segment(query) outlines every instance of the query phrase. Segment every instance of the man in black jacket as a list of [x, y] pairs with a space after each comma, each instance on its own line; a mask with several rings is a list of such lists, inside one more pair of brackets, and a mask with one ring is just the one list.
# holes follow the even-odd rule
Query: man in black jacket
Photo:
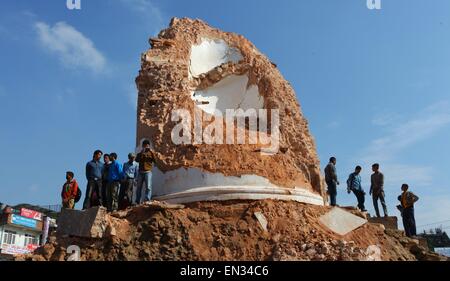
[[107, 199], [106, 201], [107, 196], [107, 192], [108, 178], [109, 168], [111, 164], [110, 155], [108, 154], [104, 154], [104, 164], [102, 174], [102, 184], [104, 188], [102, 188], [101, 192], [102, 194], [101, 195], [104, 200], [103, 199], [102, 205], [103, 207], [107, 207]]
[[101, 162], [101, 158], [103, 154], [101, 150], [96, 150], [93, 155], [93, 159], [86, 164], [86, 172], [87, 186], [85, 195], [85, 199], [83, 205], [83, 209], [87, 209], [96, 205], [97, 205], [95, 201], [94, 203], [93, 196], [95, 193], [97, 196], [98, 204], [102, 206], [104, 198], [102, 195], [102, 188], [104, 188], [102, 181], [103, 163]]
[[337, 185], [339, 185], [339, 182], [337, 176], [336, 168], [335, 166], [337, 161], [335, 157], [331, 157], [329, 162], [325, 169], [325, 180], [327, 185], [328, 193], [330, 197], [330, 205], [333, 206], [337, 206], [336, 202], [337, 192]]

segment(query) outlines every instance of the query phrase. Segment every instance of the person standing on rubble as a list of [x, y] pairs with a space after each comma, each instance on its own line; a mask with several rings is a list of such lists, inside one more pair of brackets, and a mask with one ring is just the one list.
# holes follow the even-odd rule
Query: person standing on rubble
[[411, 237], [416, 236], [416, 225], [414, 211], [414, 205], [420, 198], [413, 193], [408, 191], [409, 187], [408, 184], [404, 184], [401, 186], [402, 194], [397, 199], [402, 203], [398, 207], [401, 213], [404, 227], [406, 236]]
[[74, 173], [70, 171], [69, 171], [67, 172], [66, 173], [66, 181], [63, 186], [62, 189], [61, 195], [62, 199], [62, 207], [66, 209], [74, 209], [75, 205], [75, 200], [77, 196], [78, 192], [78, 184], [76, 180], [74, 178]]
[[[152, 169], [155, 162], [155, 153], [151, 149], [150, 140], [144, 140], [142, 144], [142, 151], [137, 154], [136, 161], [139, 165], [139, 170], [137, 186], [135, 204], [139, 204], [143, 201], [144, 202], [151, 200], [152, 186]], [[144, 199], [142, 199], [142, 189], [145, 188], [145, 192]]]
[[108, 154], [104, 154], [103, 158], [104, 162], [102, 173], [102, 190], [97, 192], [102, 194], [97, 196], [101, 196], [103, 198], [102, 203], [100, 206], [107, 207], [107, 194], [108, 178], [109, 168], [111, 164], [110, 155]]
[[110, 153], [111, 164], [109, 165], [108, 176], [107, 198], [108, 205], [107, 203], [107, 208], [110, 212], [118, 210], [119, 196], [120, 183], [123, 178], [123, 170], [122, 165], [117, 160], [117, 153]]
[[102, 178], [103, 164], [100, 160], [103, 154], [103, 152], [99, 150], [96, 150], [93, 155], [93, 159], [86, 164], [86, 171], [87, 185], [84, 203], [83, 204], [83, 209], [87, 209], [97, 204], [93, 201], [93, 194], [97, 195], [96, 202], [97, 200], [99, 205], [103, 205], [102, 186]]
[[372, 195], [373, 203], [376, 214], [377, 217], [381, 217], [379, 211], [378, 200], [380, 200], [383, 209], [384, 215], [386, 218], [388, 216], [387, 207], [385, 202], [384, 183], [384, 176], [379, 170], [379, 165], [380, 164], [376, 163], [372, 165], [372, 171], [374, 172], [371, 176], [371, 185], [369, 194]]
[[362, 166], [357, 166], [354, 172], [350, 174], [348, 179], [347, 182], [347, 191], [348, 193], [353, 192], [357, 199], [358, 203], [358, 207], [362, 212], [366, 212], [365, 205], [365, 197], [366, 193], [364, 191], [362, 187], [361, 180], [361, 176], [360, 174], [362, 170]]
[[119, 197], [119, 209], [125, 209], [132, 204], [133, 192], [133, 188], [135, 187], [138, 176], [139, 170], [139, 166], [137, 162], [135, 162], [136, 155], [133, 153], [128, 153], [128, 161], [123, 164], [123, 169], [124, 177], [123, 181], [121, 185]]
[[329, 162], [325, 169], [325, 180], [327, 185], [328, 193], [330, 197], [330, 205], [333, 206], [337, 206], [336, 202], [337, 192], [337, 185], [339, 185], [339, 183], [335, 166], [337, 161], [335, 157], [331, 157]]

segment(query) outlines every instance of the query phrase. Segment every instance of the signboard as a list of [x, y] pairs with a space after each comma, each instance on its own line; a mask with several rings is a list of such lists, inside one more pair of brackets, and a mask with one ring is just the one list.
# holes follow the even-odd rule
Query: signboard
[[27, 250], [30, 250], [28, 251], [33, 252], [40, 246], [38, 245], [33, 244], [29, 244], [26, 246]]
[[43, 214], [39, 212], [32, 210], [24, 208], [21, 208], [20, 215], [20, 216], [28, 218], [37, 220], [42, 221]]
[[36, 220], [12, 214], [11, 217], [11, 223], [14, 224], [31, 228], [37, 228], [37, 222]]
[[11, 245], [4, 244], [2, 247], [2, 249], [1, 253], [4, 254], [17, 255], [30, 253], [35, 250], [31, 250], [26, 247], [21, 246]]

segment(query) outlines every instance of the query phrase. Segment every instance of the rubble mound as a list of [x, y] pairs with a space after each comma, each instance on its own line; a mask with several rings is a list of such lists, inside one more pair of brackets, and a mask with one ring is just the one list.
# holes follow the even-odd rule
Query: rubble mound
[[[70, 256], [67, 252], [68, 246], [75, 245], [81, 248], [80, 260], [89, 261], [135, 261], [139, 260], [150, 261], [160, 260], [171, 261], [209, 261], [213, 260], [224, 261], [288, 261], [311, 260], [326, 261], [347, 260], [383, 260], [387, 261], [424, 260], [442, 260], [447, 259], [422, 248], [416, 240], [406, 238], [401, 231], [387, 230], [380, 224], [367, 223], [344, 236], [337, 235], [320, 223], [320, 217], [330, 211], [330, 207], [310, 205], [292, 201], [263, 200], [256, 201], [199, 202], [186, 205], [173, 205], [155, 202], [111, 214], [102, 214], [109, 223], [104, 229], [106, 234], [98, 238], [75, 237], [53, 233], [48, 244], [36, 250], [34, 254], [18, 257], [17, 260], [52, 261], [68, 260]], [[353, 214], [364, 217], [359, 211], [351, 210]]]

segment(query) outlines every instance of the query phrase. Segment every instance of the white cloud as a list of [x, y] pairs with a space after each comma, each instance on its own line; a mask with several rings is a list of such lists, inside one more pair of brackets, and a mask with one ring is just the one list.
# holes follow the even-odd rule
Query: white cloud
[[126, 7], [140, 14], [143, 19], [151, 28], [150, 32], [155, 33], [162, 29], [164, 25], [164, 16], [161, 10], [150, 0], [120, 0]]
[[153, 14], [157, 14], [160, 15], [161, 13], [159, 9], [149, 0], [121, 0], [124, 4], [129, 6], [131, 8], [136, 10], [137, 11], [147, 13], [149, 12]]
[[384, 175], [388, 180], [388, 185], [394, 187], [394, 190], [400, 190], [400, 186], [404, 183], [413, 183], [417, 187], [427, 187], [431, 186], [433, 177], [433, 168], [428, 166], [411, 165], [392, 163], [386, 163], [382, 165]]
[[[386, 133], [373, 141], [358, 155], [361, 156], [355, 159], [355, 162], [361, 163], [365, 168], [363, 171], [364, 186], [368, 188], [370, 185], [371, 164], [376, 162], [380, 163], [381, 169], [385, 176], [385, 185], [388, 207], [391, 214], [395, 214], [395, 207], [398, 203], [397, 196], [401, 193], [400, 188], [401, 184], [406, 183], [410, 185], [413, 192], [420, 194], [435, 194], [440, 191], [434, 185], [435, 171], [434, 167], [412, 163], [406, 163], [397, 157], [400, 153], [414, 147], [414, 145], [432, 137], [440, 131], [447, 128], [450, 124], [450, 105], [446, 100], [427, 107], [408, 118], [396, 113], [388, 114], [384, 114], [373, 119], [371, 123]], [[439, 217], [444, 217], [447, 212], [447, 218], [450, 208], [450, 200], [446, 194], [447, 200], [444, 196], [440, 197], [442, 208], [436, 205], [438, 200], [434, 203], [429, 199], [423, 199], [418, 206], [418, 213], [422, 212], [418, 217], [418, 223], [427, 223], [435, 221], [434, 216]], [[371, 201], [370, 199], [365, 206], [372, 210]]]
[[[384, 174], [385, 178], [384, 188], [387, 194], [400, 194], [401, 190], [400, 188], [403, 183], [407, 183], [412, 189], [428, 190], [432, 186], [433, 176], [433, 167], [407, 164], [401, 164], [393, 162], [392, 163], [386, 162], [380, 162], [380, 171]], [[363, 168], [362, 177], [363, 182], [362, 183], [368, 193], [371, 184], [370, 180], [372, 172], [371, 165], [375, 162], [368, 162], [363, 164]]]
[[22, 15], [31, 19], [33, 19], [37, 18], [37, 15], [33, 12], [29, 10], [23, 10], [21, 13]]
[[[424, 229], [428, 230], [435, 227], [446, 226], [450, 225], [450, 198], [447, 196], [422, 196], [418, 193], [419, 199], [415, 206], [415, 211], [416, 223], [418, 232], [422, 232]], [[443, 223], [436, 223], [441, 222]]]
[[106, 65], [106, 60], [102, 53], [95, 48], [94, 43], [80, 32], [70, 25], [64, 22], [59, 22], [52, 26], [42, 22], [36, 22], [35, 26], [40, 42], [43, 47], [56, 54], [65, 67], [76, 68], [80, 67], [89, 69], [97, 73], [103, 71]]
[[400, 119], [400, 115], [397, 113], [384, 113], [376, 116], [372, 119], [372, 124], [378, 126], [386, 126], [394, 124]]
[[[387, 128], [387, 134], [372, 141], [364, 154], [366, 154], [365, 160], [376, 161], [387, 161], [394, 158], [396, 154], [411, 146], [432, 136], [437, 132], [450, 124], [450, 105], [446, 100], [432, 105], [426, 108], [409, 120], [402, 120], [397, 116], [396, 124], [389, 123], [385, 123]], [[384, 123], [379, 120], [379, 124]]]

